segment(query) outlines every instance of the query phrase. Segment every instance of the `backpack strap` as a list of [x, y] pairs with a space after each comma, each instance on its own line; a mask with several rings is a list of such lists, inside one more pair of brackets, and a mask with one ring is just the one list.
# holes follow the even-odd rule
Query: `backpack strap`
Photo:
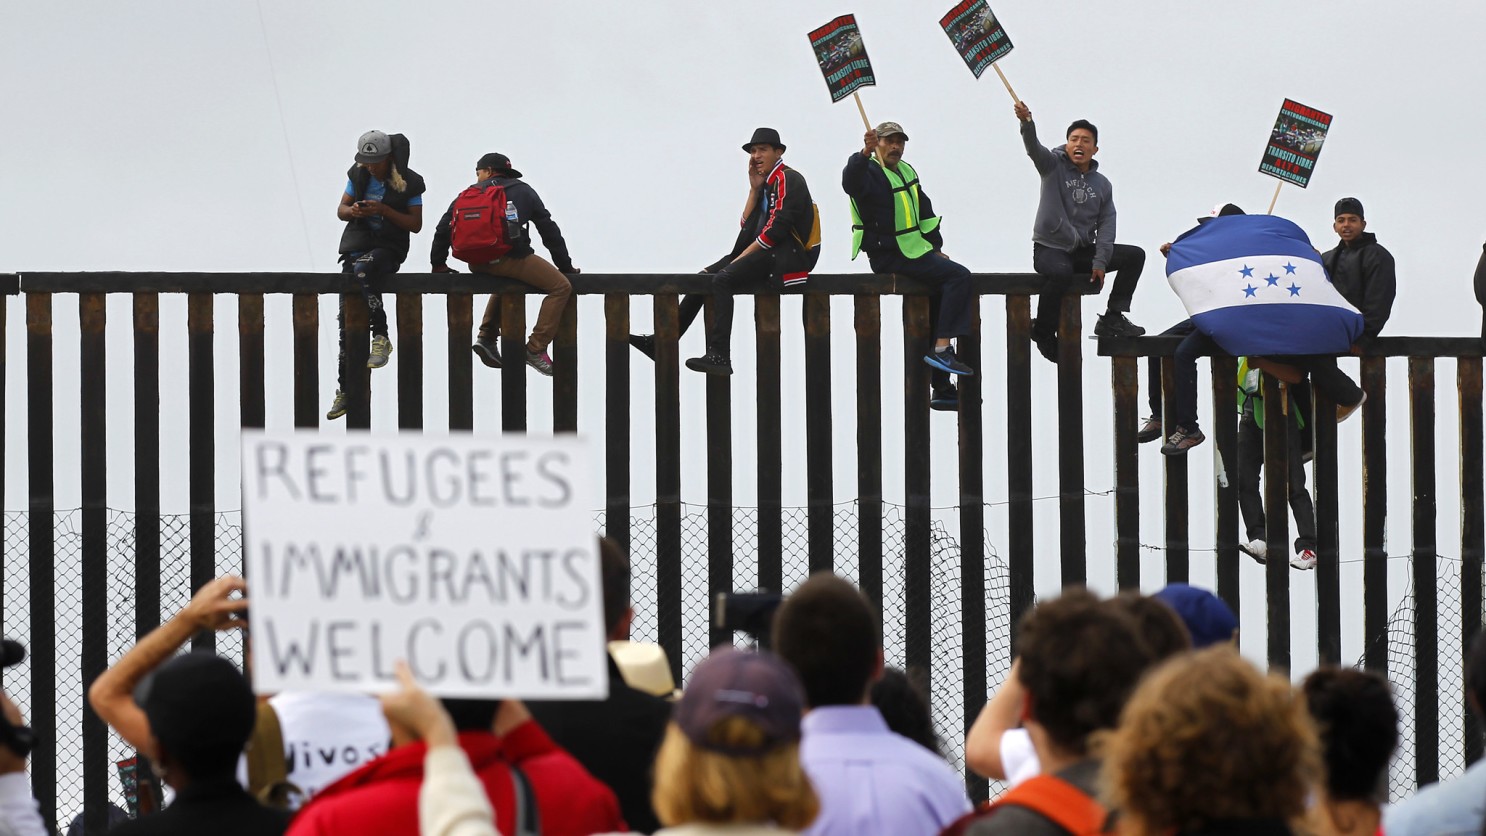
[[529, 780], [521, 769], [515, 763], [508, 763], [512, 779], [515, 806], [514, 813], [514, 836], [540, 836], [541, 832], [539, 811], [534, 793]]
[[1094, 834], [1102, 832], [1108, 816], [1107, 810], [1099, 802], [1065, 780], [1049, 775], [1038, 775], [1018, 785], [995, 801], [987, 812], [991, 815], [1004, 806], [1017, 806], [1036, 812], [1071, 834]]

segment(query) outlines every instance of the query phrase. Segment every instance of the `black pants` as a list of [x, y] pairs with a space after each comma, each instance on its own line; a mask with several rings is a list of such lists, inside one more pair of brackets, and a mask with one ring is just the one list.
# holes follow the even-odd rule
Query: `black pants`
[[[730, 357], [731, 328], [734, 315], [734, 293], [746, 290], [757, 291], [769, 287], [775, 264], [775, 254], [771, 251], [763, 250], [735, 259], [720, 271], [712, 275], [713, 322], [707, 338], [707, 353]], [[685, 295], [680, 304], [680, 333], [684, 334], [694, 321], [705, 305], [706, 297], [700, 294]]]
[[[1071, 288], [1074, 275], [1091, 274], [1095, 247], [1090, 245], [1064, 251], [1034, 243], [1033, 263], [1035, 273], [1051, 277], [1038, 301], [1037, 316], [1040, 331], [1050, 328], [1055, 333], [1060, 316], [1061, 297]], [[1116, 274], [1108, 299], [1107, 311], [1126, 312], [1130, 310], [1134, 292], [1144, 267], [1145, 253], [1141, 248], [1130, 245], [1115, 244], [1106, 272]]]
[[1338, 368], [1335, 356], [1315, 355], [1298, 355], [1296, 356], [1273, 356], [1266, 358], [1276, 362], [1294, 366], [1309, 375], [1312, 386], [1340, 406], [1354, 406], [1362, 400], [1363, 392], [1356, 382]]
[[[1173, 355], [1174, 375], [1174, 391], [1172, 395], [1172, 414], [1163, 430], [1168, 434], [1179, 426], [1191, 432], [1199, 429], [1197, 418], [1197, 360], [1200, 356], [1220, 351], [1215, 341], [1197, 329], [1190, 320], [1184, 320], [1162, 332], [1159, 336], [1180, 336], [1184, 338]], [[1162, 380], [1160, 358], [1153, 357], [1148, 360], [1148, 402], [1151, 416], [1162, 417]]]
[[911, 260], [897, 251], [869, 253], [870, 264], [874, 273], [903, 275], [924, 282], [934, 289], [930, 299], [930, 318], [936, 339], [949, 339], [971, 335], [973, 296], [971, 290], [969, 269], [936, 251]]
[[[369, 312], [370, 333], [375, 336], [389, 336], [388, 321], [380, 293], [373, 290], [372, 285], [378, 277], [397, 272], [403, 258], [390, 249], [379, 248], [356, 257], [346, 256], [343, 265], [343, 272], [353, 274], [360, 284]], [[338, 386], [344, 392], [346, 387], [345, 312], [344, 299], [342, 295], [337, 317], [339, 333]]]
[[[1266, 539], [1266, 519], [1260, 487], [1264, 460], [1264, 432], [1255, 420], [1250, 401], [1239, 423], [1238, 440], [1237, 484], [1239, 504], [1248, 540]], [[1266, 420], [1284, 420], [1287, 430], [1288, 500], [1296, 525], [1295, 551], [1316, 549], [1316, 525], [1313, 501], [1306, 487], [1306, 476], [1302, 457], [1301, 440], [1302, 431], [1297, 425], [1292, 414], [1281, 414], [1276, 410], [1266, 412]]]

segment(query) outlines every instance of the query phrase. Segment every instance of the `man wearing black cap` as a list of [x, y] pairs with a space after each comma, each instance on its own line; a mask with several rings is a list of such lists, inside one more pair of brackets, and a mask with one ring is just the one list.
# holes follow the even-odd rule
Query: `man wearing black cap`
[[[26, 725], [19, 709], [6, 693], [0, 691], [0, 834], [19, 836], [46, 836], [49, 832], [39, 811], [39, 805], [32, 791], [30, 779], [27, 773], [27, 759], [35, 744], [34, 734]], [[25, 657], [24, 647], [14, 640], [0, 640], [0, 667], [10, 667], [20, 663]]]
[[[512, 166], [505, 154], [486, 153], [476, 163], [477, 185], [501, 185], [508, 200], [507, 212], [520, 227], [521, 233], [508, 254], [489, 264], [470, 266], [473, 271], [517, 280], [546, 292], [530, 336], [525, 346], [525, 361], [542, 375], [553, 376], [553, 365], [547, 350], [556, 333], [561, 316], [571, 295], [571, 284], [565, 274], [576, 275], [581, 271], [573, 265], [562, 233], [538, 194]], [[500, 304], [495, 294], [488, 301], [472, 350], [490, 368], [501, 368], [502, 360], [496, 342], [500, 334]], [[446, 264], [451, 244], [453, 203], [438, 223], [430, 255], [433, 272], [452, 272]], [[554, 262], [550, 262], [535, 254], [527, 227], [528, 223], [535, 225]]]
[[[745, 289], [759, 289], [771, 283], [785, 288], [805, 282], [819, 255], [814, 205], [804, 176], [781, 161], [786, 148], [777, 130], [759, 127], [741, 148], [749, 155], [750, 192], [732, 251], [701, 272], [712, 275], [713, 321], [707, 336], [705, 355], [686, 360], [687, 368], [708, 374], [731, 375], [730, 340], [734, 308], [733, 293]], [[689, 293], [680, 304], [680, 330], [683, 335], [704, 307], [705, 296]], [[637, 349], [654, 359], [654, 335], [632, 335], [630, 341]]]
[[1366, 231], [1366, 224], [1362, 203], [1355, 196], [1339, 199], [1335, 206], [1333, 228], [1340, 238], [1339, 245], [1322, 255], [1322, 262], [1336, 290], [1362, 313], [1364, 320], [1363, 336], [1357, 341], [1360, 347], [1380, 333], [1389, 317], [1396, 293], [1395, 261], [1390, 252], [1378, 243], [1375, 234]]
[[971, 334], [974, 299], [970, 287], [970, 271], [944, 254], [940, 217], [935, 215], [931, 201], [921, 187], [915, 170], [902, 159], [908, 137], [899, 123], [885, 121], [864, 134], [862, 150], [850, 154], [842, 175], [842, 187], [851, 198], [853, 217], [853, 259], [864, 250], [875, 273], [904, 275], [925, 282], [934, 290], [930, 304], [930, 316], [935, 338], [934, 348], [923, 360], [933, 369], [931, 407], [942, 410], [957, 410], [958, 395], [949, 375], [972, 375], [975, 371], [957, 358], [951, 340]]
[[235, 774], [239, 759], [252, 732], [256, 715], [255, 698], [246, 679], [233, 663], [209, 653], [174, 654], [196, 631], [232, 629], [244, 625], [248, 600], [229, 596], [246, 589], [243, 579], [230, 575], [204, 584], [182, 611], [147, 635], [94, 681], [87, 694], [94, 711], [130, 745], [148, 755], [163, 781], [176, 791], [176, 800], [163, 812], [132, 821], [109, 831], [116, 834], [209, 834], [220, 836], [277, 836], [287, 829], [288, 814], [262, 806], [238, 784]]

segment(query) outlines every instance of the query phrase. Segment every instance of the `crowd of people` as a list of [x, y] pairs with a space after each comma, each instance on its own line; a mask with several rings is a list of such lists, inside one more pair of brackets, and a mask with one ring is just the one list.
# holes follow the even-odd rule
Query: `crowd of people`
[[[994, 800], [972, 807], [964, 777], [950, 765], [922, 682], [885, 666], [880, 615], [857, 586], [827, 571], [813, 575], [786, 596], [772, 619], [769, 648], [717, 647], [693, 669], [680, 694], [627, 674], [618, 653], [633, 621], [628, 560], [617, 543], [600, 541], [604, 619], [611, 646], [609, 694], [602, 700], [555, 702], [431, 697], [398, 662], [396, 689], [379, 697], [312, 693], [253, 695], [246, 672], [212, 652], [181, 652], [198, 631], [247, 629], [248, 585], [228, 576], [204, 585], [182, 610], [131, 648], [91, 685], [88, 704], [146, 762], [163, 787], [162, 811], [141, 780], [138, 814], [106, 831], [121, 834], [424, 834], [428, 836], [507, 834], [891, 834], [1338, 834], [1478, 834], [1486, 832], [1486, 765], [1397, 804], [1385, 805], [1388, 764], [1399, 744], [1399, 716], [1388, 681], [1368, 671], [1323, 666], [1295, 687], [1282, 676], [1263, 673], [1237, 652], [1238, 621], [1224, 602], [1206, 590], [1175, 583], [1148, 597], [1130, 591], [1105, 600], [1078, 587], [1039, 603], [1020, 624], [1014, 662], [963, 738], [966, 769], [1006, 787]], [[0, 834], [48, 834], [24, 773], [33, 737], [12, 701], [0, 698]], [[1465, 660], [1466, 701], [1481, 720], [1486, 699], [1486, 638], [1471, 641]], [[7, 640], [0, 664], [16, 664], [24, 650]], [[299, 751], [355, 753], [338, 758], [301, 757]], [[83, 815], [69, 833], [90, 833]]]

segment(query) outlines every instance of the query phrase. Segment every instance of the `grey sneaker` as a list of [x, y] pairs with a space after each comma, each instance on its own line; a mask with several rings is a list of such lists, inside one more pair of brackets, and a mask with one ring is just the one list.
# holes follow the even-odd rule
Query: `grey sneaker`
[[1149, 416], [1144, 422], [1138, 431], [1136, 436], [1137, 442], [1142, 444], [1159, 439], [1163, 434], [1163, 428], [1161, 416]]
[[478, 338], [471, 348], [473, 352], [485, 366], [499, 370], [503, 366], [497, 343], [495, 339], [482, 339]]
[[345, 415], [348, 410], [348, 400], [345, 394], [340, 390], [336, 390], [332, 404], [326, 414], [326, 420], [335, 420]]
[[538, 352], [533, 352], [528, 349], [526, 353], [526, 363], [541, 374], [548, 377], [552, 377], [554, 373], [554, 367], [551, 359], [546, 351]]
[[1169, 456], [1184, 455], [1191, 448], [1196, 446], [1205, 440], [1205, 435], [1198, 429], [1189, 429], [1178, 425], [1168, 438], [1166, 442], [1160, 449], [1161, 454]]
[[368, 369], [378, 369], [386, 366], [394, 347], [387, 336], [376, 335], [372, 337], [367, 363]]

